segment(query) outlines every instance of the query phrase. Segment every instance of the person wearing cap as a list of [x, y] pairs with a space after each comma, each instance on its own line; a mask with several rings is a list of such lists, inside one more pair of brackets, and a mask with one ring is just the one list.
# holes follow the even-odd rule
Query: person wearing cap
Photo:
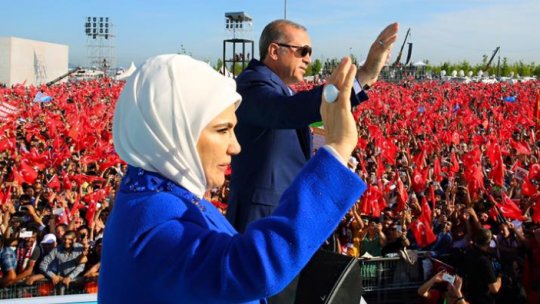
[[336, 102], [322, 104], [320, 109], [327, 133], [326, 143], [306, 166], [283, 196], [281, 206], [270, 216], [252, 223], [243, 233], [237, 232], [215, 206], [205, 199], [207, 192], [224, 184], [225, 175], [232, 156], [240, 153], [241, 148], [236, 139], [234, 129], [237, 121], [235, 111], [242, 99], [233, 80], [220, 74], [207, 64], [185, 55], [169, 54], [150, 58], [128, 79], [116, 105], [113, 121], [113, 139], [116, 152], [129, 165], [120, 187], [104, 233], [99, 282], [98, 301], [105, 303], [265, 303], [267, 298], [281, 291], [302, 269], [365, 189], [365, 183], [346, 167], [346, 161], [357, 142], [357, 132], [349, 101], [356, 69], [349, 58], [345, 58], [329, 82], [342, 89]]
[[21, 238], [23, 241], [19, 243], [16, 251], [17, 263], [17, 270], [16, 268], [17, 276], [8, 285], [18, 282], [27, 278], [33, 275], [35, 270], [39, 264], [38, 263], [42, 256], [42, 250], [37, 242], [38, 234], [38, 229], [33, 227], [29, 227], [24, 230], [29, 234]]
[[55, 235], [51, 233], [44, 235], [43, 240], [39, 243], [43, 246], [52, 246], [49, 251], [56, 246], [56, 240], [57, 240]]
[[[243, 148], [243, 153], [233, 157], [227, 218], [239, 232], [244, 231], [250, 222], [269, 215], [278, 207], [281, 196], [311, 157], [313, 144], [309, 127], [311, 123], [322, 121], [319, 111], [323, 93], [323, 85], [310, 90], [294, 93], [290, 86], [302, 82], [307, 68], [311, 61], [312, 50], [310, 37], [305, 27], [289, 20], [274, 20], [263, 29], [259, 42], [260, 60], [252, 59], [245, 70], [236, 78], [238, 91], [244, 99], [237, 112], [238, 122], [236, 129], [239, 143]], [[397, 37], [398, 23], [393, 23], [383, 30], [372, 45], [365, 63], [358, 71], [350, 100], [353, 106], [368, 99], [366, 90], [375, 83]]]
[[[46, 256], [56, 247], [57, 243], [56, 244], [57, 238], [53, 233], [49, 233], [44, 236], [39, 245], [40, 245], [41, 254], [39, 258], [35, 264], [39, 266], [43, 260], [44, 257]], [[45, 279], [45, 275], [41, 272], [28, 276], [25, 281], [25, 284], [29, 285], [33, 285], [37, 281]]]
[[84, 263], [79, 263], [79, 261], [83, 252], [83, 246], [76, 242], [76, 233], [70, 229], [64, 235], [62, 244], [56, 248], [55, 248], [47, 255], [44, 258], [40, 265], [41, 272], [55, 285], [62, 283], [64, 285], [68, 287], [73, 280], [78, 277], [80, 273], [84, 270]]

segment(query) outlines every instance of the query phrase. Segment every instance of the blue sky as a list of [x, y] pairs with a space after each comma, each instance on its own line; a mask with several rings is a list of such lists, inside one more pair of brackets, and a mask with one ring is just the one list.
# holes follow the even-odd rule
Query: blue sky
[[[411, 28], [411, 37], [409, 41], [414, 43], [412, 61], [427, 59], [436, 64], [446, 61], [457, 62], [465, 59], [472, 63], [480, 63], [484, 54], [490, 55], [497, 45], [501, 47], [501, 57], [507, 57], [511, 62], [519, 60], [540, 63], [540, 0], [454, 0], [450, 1], [434, 0], [308, 0], [287, 0], [287, 18], [302, 24], [308, 28], [314, 49], [313, 57], [322, 59], [345, 56], [351, 52], [361, 59], [365, 57], [370, 44], [385, 25], [395, 21], [400, 22], [400, 36], [393, 52], [393, 61], [403, 41], [407, 28]], [[4, 1], [0, 15], [0, 36], [12, 36], [69, 45], [70, 65], [85, 65], [87, 56], [84, 24], [86, 16], [110, 17], [116, 32], [116, 53], [118, 66], [128, 66], [131, 60], [138, 64], [148, 57], [159, 54], [179, 52], [182, 47], [196, 58], [209, 61], [213, 64], [222, 56], [222, 40], [230, 37], [224, 28], [224, 12], [244, 11], [254, 19], [253, 36], [257, 56], [258, 38], [263, 27], [269, 22], [284, 16], [284, 0], [276, 1], [231, 0], [185, 1], [161, 0], [150, 1], [136, 0], [95, 0], [91, 1], [61, 0], [19, 0]]]

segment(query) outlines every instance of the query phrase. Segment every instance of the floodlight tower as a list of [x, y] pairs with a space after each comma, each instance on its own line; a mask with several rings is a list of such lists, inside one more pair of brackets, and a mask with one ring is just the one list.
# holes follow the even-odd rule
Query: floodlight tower
[[87, 63], [89, 67], [95, 67], [103, 71], [106, 76], [109, 70], [116, 67], [115, 44], [115, 36], [113, 24], [109, 17], [85, 17], [85, 34], [87, 38]]
[[[225, 75], [227, 75], [228, 63], [233, 77], [236, 77], [235, 65], [238, 63], [242, 63], [242, 71], [246, 66], [247, 62], [254, 56], [254, 42], [252, 38], [253, 30], [253, 22], [252, 18], [243, 12], [230, 12], [225, 14], [225, 29], [233, 38], [223, 40], [223, 66], [220, 72]], [[237, 54], [237, 43], [241, 48], [241, 52]], [[246, 51], [246, 45], [251, 45], [251, 49]]]

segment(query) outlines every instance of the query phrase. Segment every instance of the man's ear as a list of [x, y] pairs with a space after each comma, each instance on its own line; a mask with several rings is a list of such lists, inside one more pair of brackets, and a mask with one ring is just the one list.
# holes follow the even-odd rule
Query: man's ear
[[279, 55], [278, 56], [279, 47], [277, 44], [273, 43], [272, 43], [268, 46], [268, 50], [267, 57], [274, 61], [277, 60]]

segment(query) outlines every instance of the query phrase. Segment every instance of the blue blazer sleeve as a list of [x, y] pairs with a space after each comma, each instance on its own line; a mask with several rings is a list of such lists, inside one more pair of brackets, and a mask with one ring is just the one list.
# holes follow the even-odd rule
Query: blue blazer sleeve
[[[188, 281], [190, 285], [189, 291], [201, 302], [239, 302], [256, 300], [270, 296], [279, 292], [297, 275], [315, 252], [336, 227], [340, 220], [366, 189], [365, 184], [324, 149], [320, 149], [316, 156], [312, 159], [283, 196], [280, 205], [272, 215], [254, 222], [249, 225], [245, 233], [232, 235], [209, 229], [193, 221], [178, 219], [168, 220], [142, 235], [133, 249], [144, 271], [150, 275], [159, 269], [159, 275], [152, 276], [153, 284], [170, 288], [183, 288]], [[159, 248], [159, 257], [156, 256], [156, 248]]]

